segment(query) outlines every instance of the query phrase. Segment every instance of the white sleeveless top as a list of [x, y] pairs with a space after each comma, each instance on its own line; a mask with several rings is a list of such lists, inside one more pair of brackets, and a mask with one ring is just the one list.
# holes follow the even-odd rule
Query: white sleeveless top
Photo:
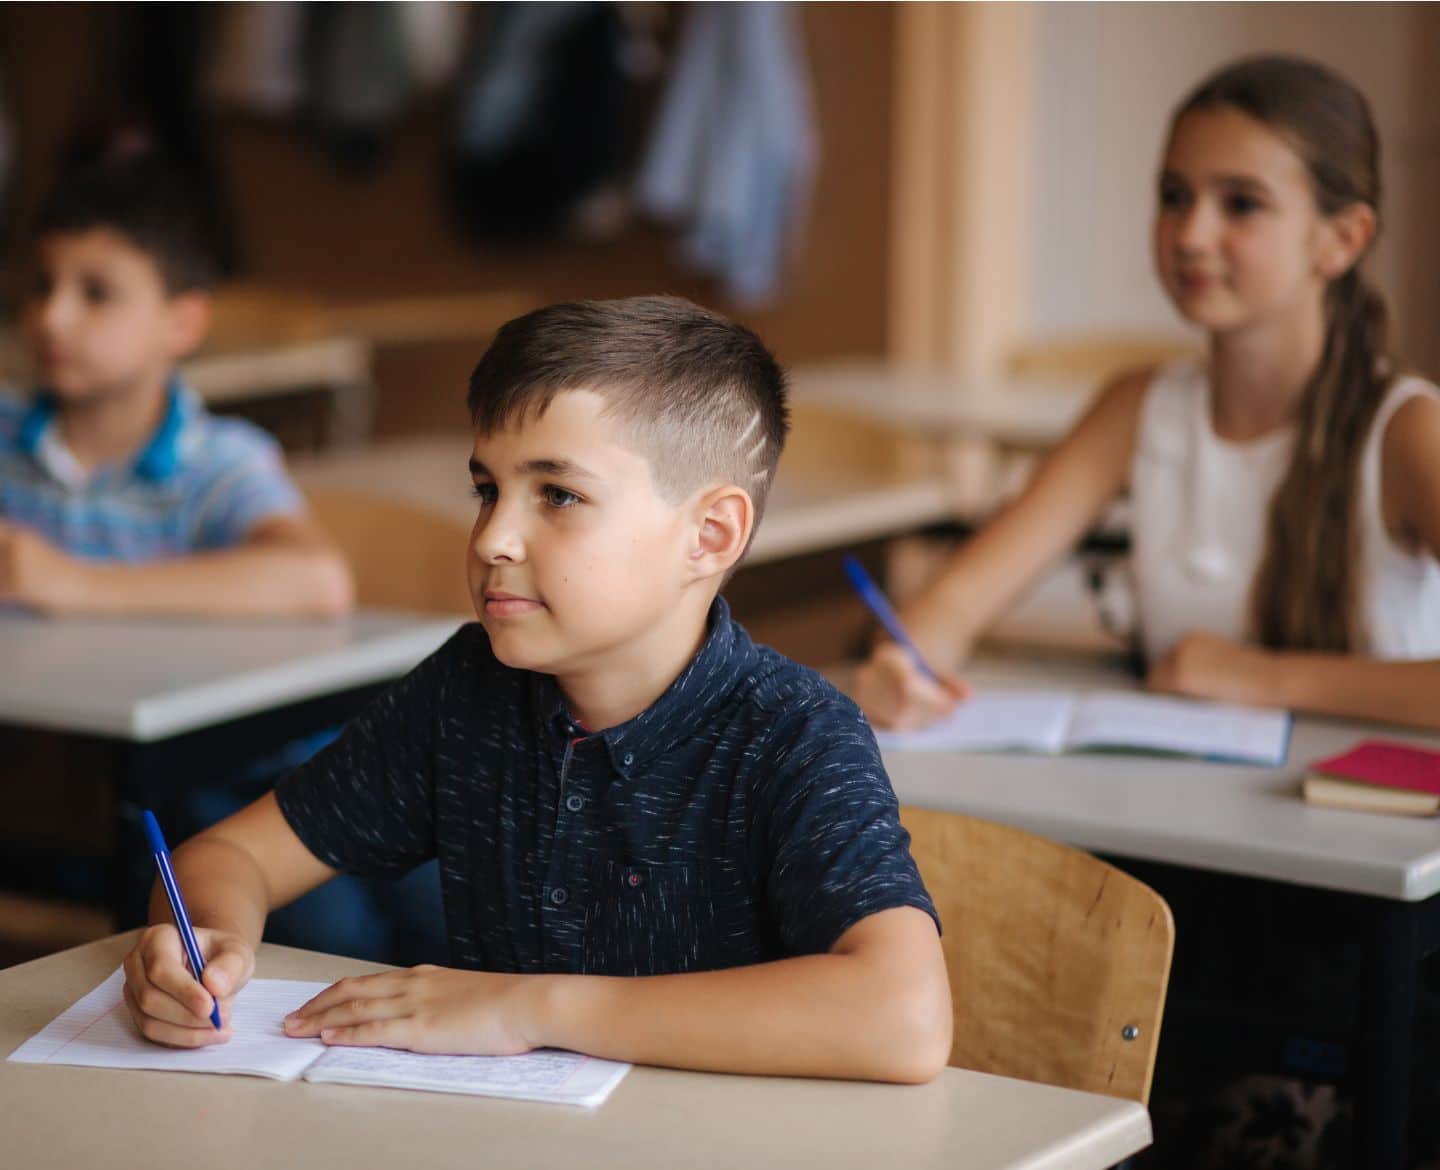
[[[1289, 464], [1295, 438], [1293, 426], [1244, 443], [1219, 438], [1213, 430], [1208, 375], [1202, 363], [1192, 360], [1165, 365], [1154, 375], [1143, 400], [1131, 473], [1132, 561], [1141, 638], [1147, 661], [1155, 662], [1186, 632], [1202, 630], [1241, 641], [1249, 637], [1251, 585], [1262, 556], [1269, 505]], [[1419, 377], [1397, 379], [1382, 402], [1362, 452], [1359, 476], [1360, 613], [1365, 640], [1361, 652], [1380, 659], [1440, 658], [1440, 564], [1428, 552], [1410, 553], [1396, 545], [1385, 529], [1381, 505], [1380, 454], [1386, 427], [1400, 405], [1419, 394], [1440, 397], [1440, 389]]]

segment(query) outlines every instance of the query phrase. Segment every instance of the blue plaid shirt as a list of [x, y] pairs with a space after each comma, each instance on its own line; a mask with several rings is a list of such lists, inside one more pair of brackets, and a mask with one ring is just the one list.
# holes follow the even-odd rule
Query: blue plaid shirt
[[828, 950], [849, 927], [871, 914], [900, 905], [935, 912], [910, 855], [894, 795], [870, 729], [855, 705], [816, 674], [753, 642], [717, 598], [704, 647], [657, 701], [625, 724], [592, 734], [574, 724], [554, 676], [507, 667], [495, 658], [482, 625], [470, 623], [348, 726], [340, 740], [276, 785], [280, 810], [314, 856], [344, 873], [393, 877], [437, 855], [454, 965], [491, 971], [642, 975], [724, 968]]
[[143, 450], [128, 466], [106, 465], [87, 477], [76, 474], [56, 424], [54, 400], [42, 392], [27, 401], [0, 391], [0, 518], [33, 529], [69, 554], [95, 559], [144, 562], [235, 546], [243, 542], [258, 521], [276, 514], [297, 514], [303, 507], [301, 497], [285, 471], [277, 442], [256, 426], [240, 420], [211, 416], [197, 395], [176, 379], [169, 386], [165, 416]]

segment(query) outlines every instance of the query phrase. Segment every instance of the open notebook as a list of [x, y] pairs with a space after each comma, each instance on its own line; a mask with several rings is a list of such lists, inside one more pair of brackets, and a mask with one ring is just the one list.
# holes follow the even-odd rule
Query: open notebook
[[123, 971], [118, 971], [9, 1055], [15, 1062], [252, 1075], [277, 1079], [369, 1085], [523, 1099], [595, 1107], [604, 1101], [632, 1066], [557, 1050], [541, 1050], [514, 1057], [424, 1055], [381, 1048], [328, 1048], [318, 1040], [290, 1038], [283, 1033], [283, 1017], [324, 989], [328, 983], [254, 979], [237, 995], [232, 1016], [232, 1038], [228, 1043], [197, 1050], [166, 1049], [140, 1036], [122, 1002]]
[[1020, 751], [1055, 753], [1079, 751], [1110, 751], [1169, 754], [1274, 766], [1285, 762], [1292, 723], [1288, 712], [1122, 692], [1075, 693], [1021, 690], [986, 690], [961, 704], [951, 716], [919, 732], [878, 732], [881, 748], [899, 750]]

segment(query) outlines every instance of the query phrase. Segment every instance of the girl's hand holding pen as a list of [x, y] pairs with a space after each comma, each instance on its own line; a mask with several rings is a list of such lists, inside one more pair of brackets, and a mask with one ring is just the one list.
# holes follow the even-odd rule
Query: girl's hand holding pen
[[870, 658], [856, 673], [853, 685], [853, 697], [874, 726], [882, 730], [909, 731], [924, 727], [949, 714], [972, 693], [970, 686], [958, 676], [942, 672], [933, 681], [916, 663], [912, 653], [892, 641], [879, 645]]

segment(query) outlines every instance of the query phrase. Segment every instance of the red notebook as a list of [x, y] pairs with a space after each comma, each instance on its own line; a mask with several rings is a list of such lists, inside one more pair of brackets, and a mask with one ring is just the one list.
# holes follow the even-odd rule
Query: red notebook
[[1409, 745], [1379, 740], [1365, 740], [1346, 752], [1311, 764], [1310, 771], [1328, 776], [1387, 787], [1427, 793], [1440, 796], [1440, 752]]
[[1303, 785], [1304, 798], [1308, 803], [1334, 808], [1399, 815], [1430, 816], [1440, 812], [1440, 752], [1403, 744], [1367, 739], [1345, 753], [1312, 763]]

